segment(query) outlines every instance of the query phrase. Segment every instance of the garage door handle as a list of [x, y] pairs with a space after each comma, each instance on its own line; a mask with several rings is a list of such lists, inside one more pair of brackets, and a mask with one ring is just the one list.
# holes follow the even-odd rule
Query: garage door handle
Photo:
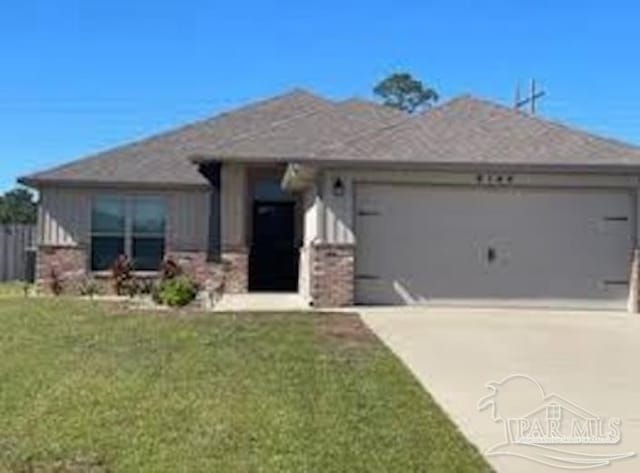
[[378, 276], [372, 275], [362, 274], [360, 274], [355, 276], [355, 279], [360, 280], [378, 280], [379, 278]]
[[604, 285], [609, 286], [625, 286], [629, 285], [629, 282], [626, 280], [604, 280]]

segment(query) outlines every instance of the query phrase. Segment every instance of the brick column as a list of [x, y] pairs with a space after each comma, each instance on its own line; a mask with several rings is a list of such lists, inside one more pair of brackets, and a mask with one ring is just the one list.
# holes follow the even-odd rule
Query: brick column
[[248, 260], [248, 251], [246, 247], [227, 247], [222, 250], [222, 257], [225, 279], [225, 292], [233, 294], [240, 293], [244, 293], [248, 292], [249, 267]]
[[354, 281], [355, 245], [349, 244], [316, 243], [311, 246], [310, 253], [310, 261], [311, 297], [313, 305], [317, 307], [337, 307], [354, 305]]
[[82, 247], [42, 245], [38, 247], [36, 258], [36, 282], [39, 290], [46, 292], [51, 292], [52, 283], [55, 278], [59, 281], [63, 292], [74, 294], [80, 292], [80, 287], [87, 274], [87, 250]]

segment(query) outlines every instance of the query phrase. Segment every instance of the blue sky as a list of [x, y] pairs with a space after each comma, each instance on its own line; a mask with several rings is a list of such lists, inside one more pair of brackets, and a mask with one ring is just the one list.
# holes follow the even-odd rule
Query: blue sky
[[445, 99], [467, 92], [511, 104], [516, 82], [536, 77], [549, 93], [541, 104], [541, 115], [640, 145], [640, 6], [637, 2], [573, 0], [537, 1], [331, 1], [236, 2], [139, 0], [88, 1], [84, 0], [4, 0], [0, 18], [0, 191], [12, 187], [16, 177], [215, 113], [254, 99], [263, 98], [298, 85], [335, 98], [369, 95], [373, 85], [392, 71], [408, 71], [435, 87]]

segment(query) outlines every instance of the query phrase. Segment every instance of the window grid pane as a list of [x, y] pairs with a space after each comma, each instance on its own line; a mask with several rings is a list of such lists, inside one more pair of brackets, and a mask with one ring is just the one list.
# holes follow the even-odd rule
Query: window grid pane
[[164, 200], [159, 198], [150, 198], [148, 197], [135, 199], [133, 205], [133, 218], [132, 231], [133, 235], [147, 235], [164, 236], [165, 232], [165, 228], [166, 212]]
[[125, 231], [125, 210], [124, 199], [117, 197], [98, 197], [93, 201], [92, 214], [92, 234], [99, 234], [124, 235]]
[[91, 244], [91, 269], [97, 271], [109, 270], [116, 258], [124, 253], [131, 256], [135, 271], [157, 271], [164, 257], [165, 245], [166, 213], [165, 199], [160, 197], [136, 197], [98, 196], [93, 200], [92, 213]]
[[124, 237], [110, 237], [94, 236], [91, 241], [91, 268], [98, 271], [109, 270], [118, 256], [124, 254], [125, 250], [125, 241]]
[[132, 241], [132, 257], [135, 270], [144, 271], [154, 271], [159, 270], [162, 261], [164, 257], [164, 238], [142, 237], [134, 237]]

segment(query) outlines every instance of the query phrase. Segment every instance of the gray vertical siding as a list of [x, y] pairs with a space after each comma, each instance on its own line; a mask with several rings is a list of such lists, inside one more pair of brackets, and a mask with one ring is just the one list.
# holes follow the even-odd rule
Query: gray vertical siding
[[[353, 212], [353, 181], [352, 176], [342, 173], [329, 172], [325, 175], [323, 192], [324, 206], [323, 225], [324, 223], [324, 237], [328, 243], [355, 243], [352, 218]], [[334, 182], [339, 178], [343, 185], [343, 195], [334, 195]]]
[[166, 198], [168, 211], [167, 234], [167, 247], [173, 250], [194, 251], [206, 251], [207, 245], [209, 206], [209, 190], [196, 190], [146, 191], [118, 189], [62, 188], [42, 188], [37, 235], [37, 240], [40, 245], [55, 246], [84, 246], [90, 244], [91, 210], [91, 202], [95, 195], [152, 195]]
[[247, 243], [247, 190], [248, 186], [247, 175], [247, 169], [245, 165], [239, 164], [226, 163], [222, 165], [221, 176], [221, 200], [222, 242], [223, 247], [244, 247]]
[[174, 250], [187, 251], [207, 251], [207, 245], [209, 214], [209, 192], [172, 192], [167, 195], [169, 202], [168, 229], [169, 234], [168, 239], [169, 247]]
[[90, 215], [90, 193], [85, 190], [62, 188], [47, 188], [41, 190], [40, 212], [38, 226], [38, 242], [43, 245], [62, 246], [77, 246], [88, 242]]

